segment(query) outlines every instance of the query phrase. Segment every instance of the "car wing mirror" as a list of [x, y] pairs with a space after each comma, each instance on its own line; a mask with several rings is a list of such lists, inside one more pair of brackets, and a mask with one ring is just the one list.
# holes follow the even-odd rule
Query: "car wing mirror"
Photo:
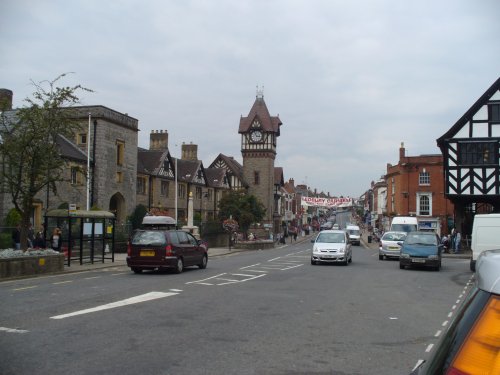
[[311, 243], [314, 243], [316, 241], [313, 239], [312, 238]]
[[402, 241], [398, 241], [397, 243], [400, 247], [401, 245], [402, 247], [403, 243]]

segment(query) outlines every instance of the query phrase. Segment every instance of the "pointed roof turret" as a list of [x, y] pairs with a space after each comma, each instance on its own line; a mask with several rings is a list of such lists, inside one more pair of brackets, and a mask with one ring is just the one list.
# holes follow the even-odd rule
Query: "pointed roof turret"
[[241, 117], [238, 131], [240, 134], [248, 132], [253, 122], [257, 119], [261, 125], [263, 132], [274, 132], [279, 136], [280, 131], [280, 127], [282, 123], [278, 116], [271, 116], [264, 100], [263, 90], [257, 90], [257, 93], [255, 101], [247, 117]]

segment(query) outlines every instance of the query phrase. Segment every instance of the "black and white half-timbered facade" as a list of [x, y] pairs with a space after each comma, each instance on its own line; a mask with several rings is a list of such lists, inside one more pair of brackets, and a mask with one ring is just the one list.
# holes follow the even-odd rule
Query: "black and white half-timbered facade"
[[477, 212], [500, 212], [500, 77], [444, 135], [437, 139], [437, 144], [443, 155], [444, 162], [445, 196], [455, 204], [455, 220], [457, 229], [469, 235], [472, 223], [473, 215]]

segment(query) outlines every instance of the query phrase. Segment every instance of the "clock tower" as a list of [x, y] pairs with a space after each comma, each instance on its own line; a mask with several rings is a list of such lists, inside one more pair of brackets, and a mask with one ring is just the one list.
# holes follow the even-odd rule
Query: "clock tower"
[[277, 139], [280, 134], [280, 127], [282, 123], [278, 116], [271, 116], [264, 101], [263, 91], [258, 89], [255, 101], [247, 117], [241, 117], [238, 131], [241, 136], [241, 149], [243, 161], [243, 179], [249, 185], [248, 193], [255, 196], [266, 207], [266, 213], [263, 220], [263, 224], [273, 224], [274, 197], [274, 175]]

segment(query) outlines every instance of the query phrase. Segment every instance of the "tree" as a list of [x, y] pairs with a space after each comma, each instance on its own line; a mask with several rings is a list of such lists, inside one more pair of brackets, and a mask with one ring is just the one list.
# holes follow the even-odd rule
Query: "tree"
[[43, 81], [39, 83], [31, 82], [35, 89], [32, 98], [26, 98], [24, 107], [11, 111], [2, 110], [0, 118], [0, 154], [2, 166], [0, 172], [4, 192], [10, 194], [14, 205], [21, 215], [21, 246], [24, 251], [27, 247], [26, 237], [33, 205], [33, 200], [37, 193], [48, 187], [56, 194], [57, 190], [57, 182], [64, 181], [63, 175], [67, 162], [61, 155], [58, 144], [58, 138], [62, 136], [72, 138], [74, 133], [80, 126], [77, 121], [72, 107], [79, 103], [78, 92], [82, 91], [93, 92], [79, 85], [68, 87], [55, 87], [66, 74], [62, 74], [52, 81]]
[[256, 223], [261, 221], [265, 214], [266, 210], [263, 204], [253, 195], [248, 195], [232, 191], [223, 196], [219, 203], [219, 217], [222, 221], [231, 217], [237, 221], [241, 230], [246, 234], [252, 223]]

